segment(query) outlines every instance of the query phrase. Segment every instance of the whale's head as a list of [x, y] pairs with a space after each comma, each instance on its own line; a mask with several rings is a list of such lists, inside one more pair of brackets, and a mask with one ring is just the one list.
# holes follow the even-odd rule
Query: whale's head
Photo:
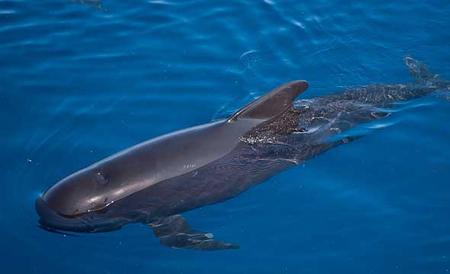
[[90, 232], [105, 231], [117, 229], [118, 223], [112, 215], [108, 213], [109, 206], [113, 204], [116, 197], [114, 193], [120, 193], [122, 189], [113, 186], [121, 185], [120, 181], [112, 184], [112, 180], [118, 180], [117, 176], [112, 176], [106, 173], [103, 169], [93, 168], [86, 168], [67, 177], [60, 181], [45, 192], [36, 200], [36, 210], [40, 218], [39, 223], [45, 228], [57, 230], [84, 232]]

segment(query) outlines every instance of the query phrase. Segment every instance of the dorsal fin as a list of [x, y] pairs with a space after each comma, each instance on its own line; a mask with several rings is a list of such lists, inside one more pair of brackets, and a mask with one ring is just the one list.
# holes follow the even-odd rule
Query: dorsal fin
[[297, 80], [283, 85], [273, 90], [264, 96], [263, 96], [252, 102], [238, 111], [227, 120], [230, 122], [245, 118], [250, 119], [269, 120], [279, 115], [292, 106], [292, 103], [298, 95], [305, 91], [308, 87], [308, 82], [301, 80]]

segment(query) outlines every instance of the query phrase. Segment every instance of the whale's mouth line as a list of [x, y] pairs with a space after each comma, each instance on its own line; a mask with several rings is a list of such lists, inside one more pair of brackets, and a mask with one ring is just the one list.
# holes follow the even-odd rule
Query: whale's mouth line
[[90, 229], [90, 225], [82, 218], [74, 216], [64, 216], [50, 208], [46, 202], [40, 196], [36, 201], [36, 209], [40, 217], [39, 220], [39, 227], [50, 232], [53, 232], [61, 234], [67, 234], [66, 231], [75, 232], [81, 232]]
[[109, 220], [98, 219], [97, 216], [91, 216], [91, 214], [99, 214], [93, 212], [83, 213], [75, 215], [64, 215], [48, 207], [47, 203], [41, 198], [36, 199], [36, 208], [40, 217], [38, 226], [42, 229], [51, 232], [64, 235], [76, 236], [79, 233], [88, 233], [105, 232], [119, 229], [128, 220], [119, 220], [116, 218]]
[[66, 214], [59, 212], [55, 212], [59, 215], [65, 218], [70, 219], [81, 219], [82, 221], [82, 217], [92, 213], [102, 214], [107, 212], [108, 207], [114, 202], [111, 202], [109, 203], [96, 208], [86, 210], [86, 211], [79, 212], [71, 214]]

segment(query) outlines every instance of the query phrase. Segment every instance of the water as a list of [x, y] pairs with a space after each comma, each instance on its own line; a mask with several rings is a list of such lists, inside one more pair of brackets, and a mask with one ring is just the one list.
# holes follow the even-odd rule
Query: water
[[344, 1], [205, 1], [124, 1], [104, 0], [101, 6], [63, 0], [39, 1], [0, 1], [0, 126], [1, 139], [0, 264], [4, 273], [448, 273], [450, 269], [450, 125], [450, 103], [435, 94], [403, 106], [389, 118], [360, 128], [367, 134], [364, 138], [326, 153], [302, 165], [284, 172], [230, 201], [203, 208], [184, 214], [193, 227], [214, 233], [218, 238], [241, 244], [241, 249], [221, 252], [200, 252], [162, 247], [150, 229], [138, 224], [110, 233], [67, 236], [47, 232], [38, 228], [34, 204], [35, 198], [62, 177], [120, 150], [157, 135], [224, 117], [246, 103], [281, 83], [295, 79], [307, 79], [311, 85], [304, 97], [314, 97], [341, 91], [347, 87], [373, 83], [407, 82], [411, 80], [401, 59], [407, 54], [426, 62], [433, 70], [450, 80], [450, 3], [446, 1], [414, 1], [392, 3], [371, 1], [349, 4]]

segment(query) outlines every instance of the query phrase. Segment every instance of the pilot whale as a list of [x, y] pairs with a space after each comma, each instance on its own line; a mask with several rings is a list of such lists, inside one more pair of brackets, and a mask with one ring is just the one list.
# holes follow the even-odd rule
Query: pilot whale
[[46, 229], [59, 232], [104, 232], [118, 229], [127, 224], [138, 222], [150, 227], [163, 245], [176, 248], [187, 248], [205, 250], [232, 249], [239, 246], [215, 239], [213, 234], [192, 229], [180, 213], [227, 200], [234, 197], [253, 186], [282, 171], [303, 162], [336, 146], [347, 143], [359, 137], [342, 134], [359, 124], [368, 122], [388, 116], [397, 103], [425, 96], [437, 90], [449, 90], [450, 83], [429, 71], [426, 66], [409, 56], [404, 60], [416, 82], [409, 84], [377, 84], [354, 88], [332, 95], [295, 101], [298, 96], [308, 88], [308, 83], [300, 79], [283, 85], [247, 105], [227, 119], [182, 130], [149, 140], [91, 165], [63, 179], [43, 193], [36, 201], [35, 205], [41, 226]]

